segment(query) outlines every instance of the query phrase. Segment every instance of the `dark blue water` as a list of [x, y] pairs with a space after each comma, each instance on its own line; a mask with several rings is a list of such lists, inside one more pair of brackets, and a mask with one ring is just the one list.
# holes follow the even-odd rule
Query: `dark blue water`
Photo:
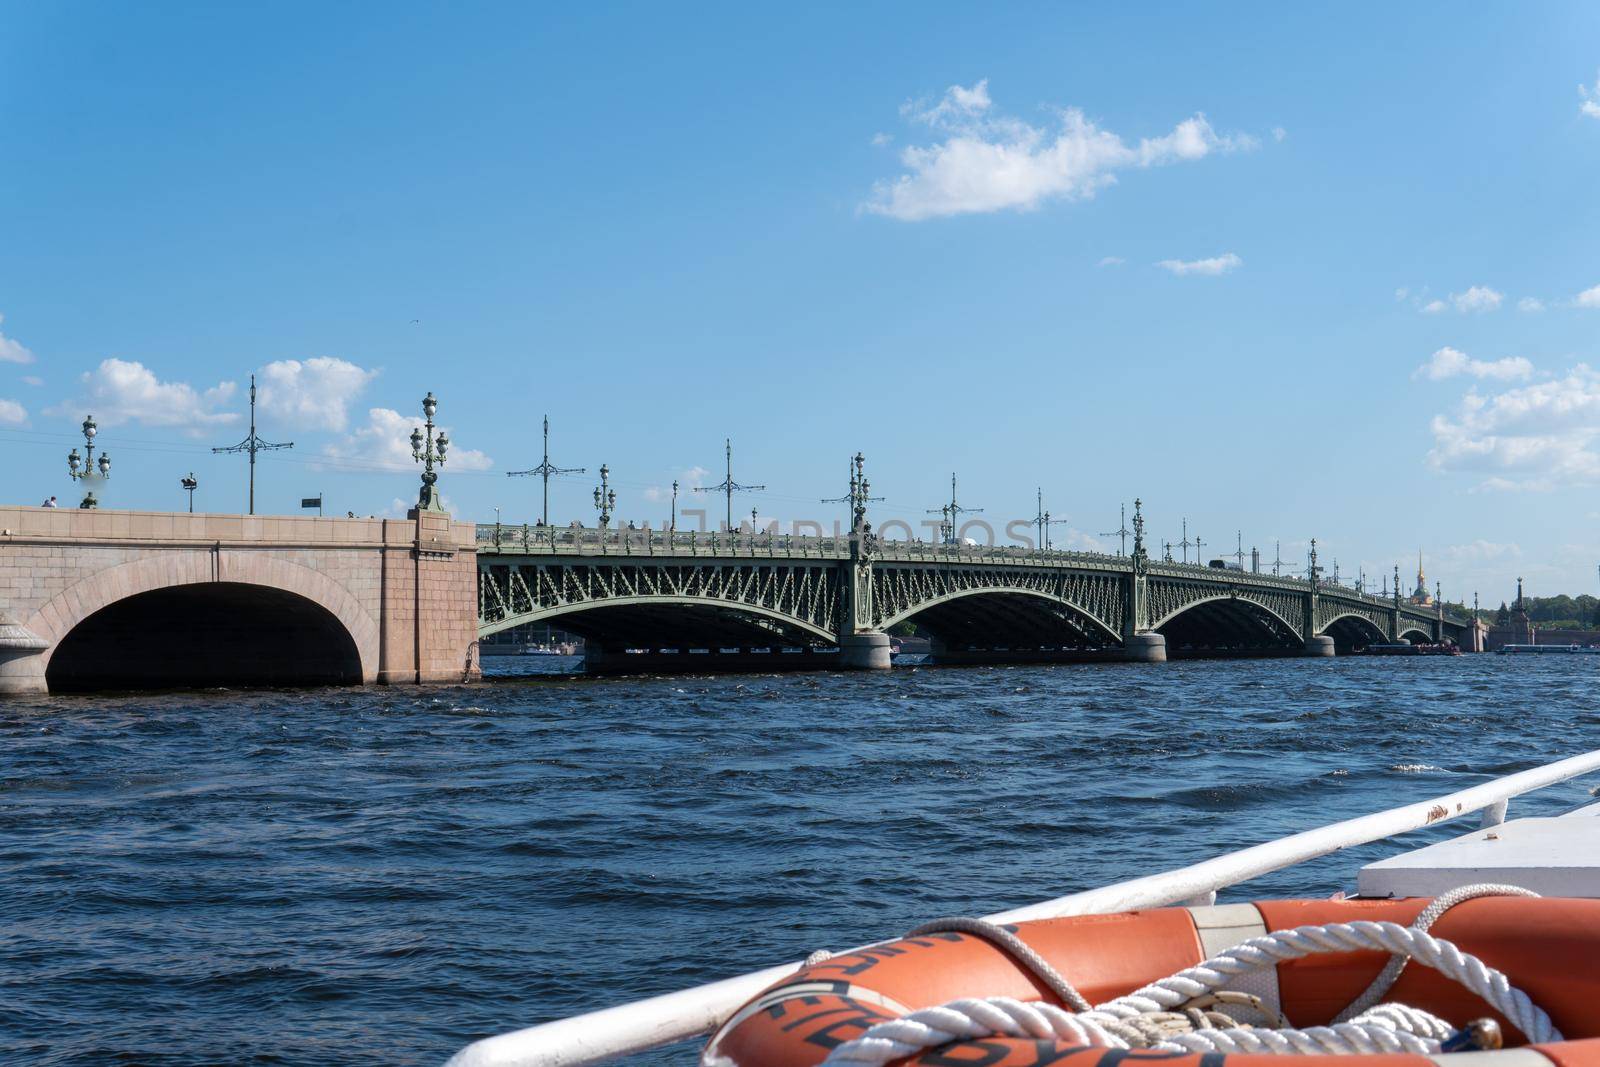
[[[0, 705], [0, 1061], [51, 1064], [434, 1064], [474, 1037], [892, 934], [940, 914], [980, 914], [1181, 863], [1339, 818], [1435, 794], [1600, 745], [1595, 656], [1454, 659], [1291, 661], [896, 671], [883, 675], [509, 680], [474, 687], [55, 698]], [[1232, 895], [1323, 894], [1351, 884], [1371, 847], [1258, 881]], [[1562, 811], [1587, 799], [1590, 782], [1554, 788], [1513, 805], [1513, 815]], [[632, 1062], [692, 1063], [687, 1047]]]

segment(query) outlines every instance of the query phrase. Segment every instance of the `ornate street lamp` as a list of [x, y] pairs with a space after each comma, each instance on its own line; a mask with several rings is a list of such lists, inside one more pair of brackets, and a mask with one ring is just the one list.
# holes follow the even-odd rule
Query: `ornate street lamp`
[[599, 526], [602, 531], [608, 528], [614, 511], [616, 500], [615, 491], [609, 487], [609, 468], [604, 463], [600, 469], [601, 484], [593, 489], [593, 503], [599, 514]]
[[190, 472], [188, 476], [181, 479], [180, 482], [181, 487], [188, 493], [188, 509], [189, 513], [193, 514], [193, 496], [198, 484], [193, 472]]
[[[69, 475], [74, 481], [90, 479], [97, 474], [103, 480], [109, 478], [111, 463], [108, 453], [102, 451], [97, 462], [95, 457], [94, 442], [98, 428], [91, 415], [85, 418], [81, 426], [85, 439], [85, 453], [82, 457], [75, 447], [68, 455]], [[92, 491], [88, 491], [79, 508], [96, 508], [97, 504]]]
[[433, 417], [437, 408], [437, 402], [430, 390], [421, 403], [425, 418], [425, 429], [413, 429], [410, 438], [414, 460], [424, 464], [424, 470], [421, 476], [422, 486], [419, 496], [418, 510], [443, 512], [440, 494], [436, 487], [438, 476], [433, 467], [445, 465], [449, 441], [446, 432], [441, 429], [436, 432]]

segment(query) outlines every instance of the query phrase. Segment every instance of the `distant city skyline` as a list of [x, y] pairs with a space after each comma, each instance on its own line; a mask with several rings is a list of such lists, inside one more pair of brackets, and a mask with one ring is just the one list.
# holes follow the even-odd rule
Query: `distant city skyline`
[[505, 476], [541, 463], [540, 418], [551, 417], [551, 463], [589, 471], [549, 480], [551, 521], [593, 524], [595, 472], [606, 463], [620, 521], [663, 523], [672, 497], [716, 520], [725, 439], [740, 481], [769, 487], [734, 498], [765, 521], [841, 520], [849, 456], [865, 452], [878, 526], [897, 518], [919, 533], [959, 474], [961, 502], [1004, 524], [1034, 519], [1040, 491], [1059, 546], [1117, 551], [1120, 508], [1142, 497], [1153, 547], [1199, 532], [1207, 559], [1257, 547], [1301, 570], [1312, 536], [1325, 567], [1376, 586], [1398, 565], [1408, 593], [1419, 549], [1447, 599], [1497, 608], [1523, 576], [1529, 596], [1600, 591], [1600, 261], [1600, 9], [1578, 2], [1525, 8], [1357, 7], [1339, 15], [1265, 7], [1234, 20], [1199, 11], [1104, 8], [685, 10], [395, 5], [372, 11], [288, 4], [272, 11], [0, 3], [0, 123], [9, 159], [0, 192], [0, 436], [10, 456], [0, 487], [8, 503], [77, 502], [65, 460], [89, 414], [115, 463], [102, 506], [184, 510], [191, 469], [197, 510], [244, 511], [246, 460], [210, 452], [245, 435], [250, 374], [259, 378], [261, 437], [296, 447], [257, 458], [257, 511], [294, 514], [302, 497], [325, 496], [329, 514], [400, 514], [420, 485], [408, 438], [430, 389], [453, 443], [439, 485], [461, 518], [537, 520], [541, 480]]

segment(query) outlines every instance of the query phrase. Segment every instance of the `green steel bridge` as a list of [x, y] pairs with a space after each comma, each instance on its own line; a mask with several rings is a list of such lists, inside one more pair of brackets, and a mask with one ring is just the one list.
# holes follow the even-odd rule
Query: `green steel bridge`
[[1450, 641], [1473, 650], [1477, 633], [1473, 621], [1394, 597], [1382, 598], [1329, 582], [1154, 560], [1147, 555], [1141, 530], [1129, 555], [880, 540], [860, 521], [854, 534], [835, 537], [483, 525], [477, 528], [479, 638], [529, 624], [549, 624], [584, 637], [590, 669], [708, 668], [718, 665], [863, 668], [889, 665], [889, 630], [908, 622], [931, 641], [936, 662], [1013, 662], [1128, 659], [1158, 662], [1172, 656], [1334, 655], [1378, 643]]

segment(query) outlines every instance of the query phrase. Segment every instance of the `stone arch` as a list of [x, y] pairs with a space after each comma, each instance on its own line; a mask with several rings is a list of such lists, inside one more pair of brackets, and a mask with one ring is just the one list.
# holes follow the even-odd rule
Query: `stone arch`
[[1399, 632], [1396, 637], [1396, 641], [1409, 640], [1414, 636], [1420, 637], [1422, 643], [1430, 643], [1434, 641], [1433, 631], [1421, 623], [1414, 620], [1402, 619], [1399, 626]]
[[45, 673], [56, 651], [75, 628], [104, 608], [142, 594], [191, 586], [232, 585], [261, 587], [308, 600], [336, 620], [354, 643], [362, 681], [369, 684], [377, 679], [381, 631], [377, 622], [348, 589], [321, 572], [289, 560], [259, 552], [187, 551], [148, 556], [94, 572], [68, 587], [37, 610], [25, 625], [50, 645], [38, 658], [38, 672]]
[[1116, 643], [1121, 643], [1121, 635], [1082, 606], [1068, 599], [1038, 590], [1022, 587], [990, 585], [956, 590], [923, 600], [879, 621], [880, 628], [886, 629], [937, 606], [974, 597], [1027, 597], [1069, 609], [1076, 618], [1086, 621], [1095, 635]]
[[[582, 634], [581, 620], [572, 617], [617, 609], [638, 608], [657, 609], [679, 607], [689, 610], [716, 611], [766, 620], [800, 632], [808, 637], [831, 644], [837, 641], [837, 635], [804, 619], [765, 607], [740, 601], [709, 597], [674, 596], [628, 596], [578, 601], [551, 606], [480, 624], [479, 636], [483, 637], [530, 623], [551, 623], [558, 619], [567, 618], [567, 627]], [[667, 641], [666, 645], [675, 646], [677, 642]]]

